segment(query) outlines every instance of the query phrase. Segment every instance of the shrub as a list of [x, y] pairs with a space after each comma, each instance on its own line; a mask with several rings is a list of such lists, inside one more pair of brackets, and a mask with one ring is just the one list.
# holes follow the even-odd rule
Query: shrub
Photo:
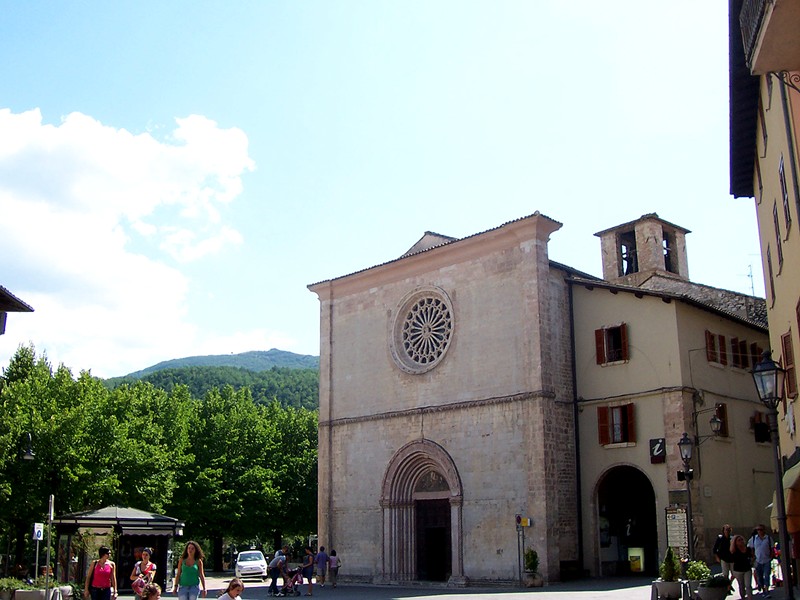
[[524, 558], [525, 568], [526, 572], [537, 574], [538, 572], [539, 564], [539, 560], [538, 553], [534, 549], [530, 548], [525, 551]]
[[708, 579], [711, 575], [711, 571], [704, 561], [698, 560], [693, 561], [689, 561], [687, 565], [686, 574], [687, 579], [695, 581], [704, 580]]
[[674, 553], [672, 547], [668, 547], [667, 551], [661, 564], [659, 567], [659, 574], [662, 581], [669, 582], [675, 582], [679, 580], [680, 574], [680, 562], [678, 558]]
[[36, 588], [25, 581], [14, 577], [5, 577], [0, 579], [0, 591], [13, 591], [22, 589], [23, 590], [31, 590]]

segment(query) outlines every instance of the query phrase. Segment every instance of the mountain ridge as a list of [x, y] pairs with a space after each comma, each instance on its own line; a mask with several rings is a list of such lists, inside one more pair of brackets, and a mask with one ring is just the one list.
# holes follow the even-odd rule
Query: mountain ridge
[[133, 378], [137, 379], [162, 370], [188, 367], [223, 366], [240, 368], [257, 372], [269, 370], [275, 367], [283, 368], [312, 369], [319, 369], [319, 357], [312, 355], [302, 355], [273, 348], [267, 351], [249, 351], [235, 354], [215, 355], [201, 355], [167, 360], [123, 376], [110, 379]]

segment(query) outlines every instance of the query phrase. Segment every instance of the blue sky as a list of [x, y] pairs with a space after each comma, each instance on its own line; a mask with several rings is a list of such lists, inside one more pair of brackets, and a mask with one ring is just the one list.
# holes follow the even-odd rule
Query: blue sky
[[688, 229], [689, 272], [694, 281], [749, 293], [752, 286], [764, 296], [753, 201], [728, 195], [727, 1], [651, 3], [630, 0], [426, 1], [332, 0], [233, 2], [0, 1], [0, 247], [0, 283], [35, 308], [35, 313], [11, 315], [0, 343], [0, 365], [22, 344], [32, 343], [52, 361], [104, 377], [124, 374], [173, 357], [276, 348], [306, 354], [319, 354], [319, 304], [305, 286], [397, 258], [428, 230], [460, 238], [539, 211], [565, 224], [550, 240], [550, 258], [600, 276], [599, 240], [592, 234], [651, 212]]

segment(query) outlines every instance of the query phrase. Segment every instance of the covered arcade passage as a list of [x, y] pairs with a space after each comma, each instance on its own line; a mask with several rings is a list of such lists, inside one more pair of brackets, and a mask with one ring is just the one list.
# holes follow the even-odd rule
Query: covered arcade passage
[[[596, 505], [598, 509], [598, 537], [600, 568], [598, 572], [605, 576], [636, 574], [656, 575], [658, 571], [657, 553], [658, 549], [656, 508], [655, 495], [652, 485], [646, 476], [637, 468], [630, 466], [620, 466], [609, 469], [600, 480], [597, 486]], [[633, 556], [642, 555], [638, 564], [629, 560], [629, 549], [642, 549], [643, 553], [634, 550]]]
[[383, 482], [381, 498], [383, 521], [383, 546], [382, 561], [383, 579], [395, 582], [417, 580], [442, 581], [462, 586], [466, 581], [463, 572], [462, 530], [462, 488], [459, 474], [451, 457], [441, 446], [428, 440], [418, 440], [405, 445], [397, 451], [388, 465]]

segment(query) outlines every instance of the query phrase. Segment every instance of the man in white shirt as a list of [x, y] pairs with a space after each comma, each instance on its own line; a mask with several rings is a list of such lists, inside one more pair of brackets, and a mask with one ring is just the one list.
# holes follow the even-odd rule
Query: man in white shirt
[[771, 566], [773, 547], [772, 538], [766, 534], [765, 527], [762, 523], [756, 526], [756, 533], [752, 536], [748, 542], [748, 548], [752, 549], [755, 559], [755, 575], [756, 585], [759, 590], [764, 593], [768, 592], [770, 584]]

